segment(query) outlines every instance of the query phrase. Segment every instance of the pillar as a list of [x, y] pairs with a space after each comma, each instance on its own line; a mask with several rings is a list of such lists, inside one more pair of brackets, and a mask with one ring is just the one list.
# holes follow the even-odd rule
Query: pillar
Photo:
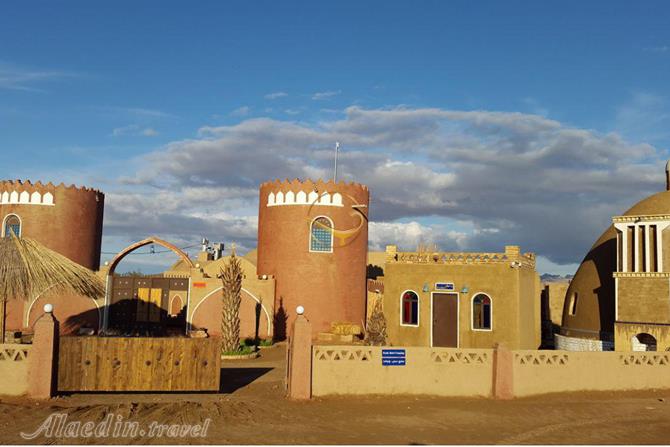
[[289, 340], [288, 367], [287, 380], [288, 378], [288, 397], [292, 399], [305, 400], [311, 398], [312, 344], [312, 327], [310, 322], [299, 312], [299, 313], [292, 326]]
[[34, 334], [33, 343], [28, 356], [29, 365], [28, 378], [28, 392], [29, 396], [35, 399], [48, 399], [55, 395], [57, 384], [58, 352], [59, 328], [59, 324], [52, 314], [53, 307], [48, 303], [45, 307], [45, 312], [36, 322], [34, 326]]
[[493, 355], [493, 397], [496, 399], [511, 399], [514, 397], [513, 382], [513, 353], [503, 344], [497, 343], [494, 348]]

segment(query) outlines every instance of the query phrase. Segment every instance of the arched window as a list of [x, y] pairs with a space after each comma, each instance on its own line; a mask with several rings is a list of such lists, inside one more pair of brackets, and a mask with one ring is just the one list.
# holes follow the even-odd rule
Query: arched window
[[476, 294], [472, 300], [472, 329], [477, 330], [492, 330], [492, 303], [490, 297], [484, 294]]
[[310, 251], [315, 252], [332, 252], [333, 244], [333, 225], [331, 220], [326, 217], [318, 217], [312, 221], [310, 232], [311, 235], [310, 240]]
[[20, 218], [16, 215], [11, 214], [5, 217], [3, 228], [3, 237], [10, 237], [12, 233], [18, 237], [22, 236], [21, 235], [21, 222]]
[[419, 296], [413, 291], [409, 290], [404, 292], [401, 296], [401, 325], [407, 325], [418, 326], [419, 318], [418, 311], [419, 313]]
[[633, 351], [657, 351], [657, 343], [656, 338], [651, 335], [647, 333], [641, 333], [632, 337], [631, 342]]

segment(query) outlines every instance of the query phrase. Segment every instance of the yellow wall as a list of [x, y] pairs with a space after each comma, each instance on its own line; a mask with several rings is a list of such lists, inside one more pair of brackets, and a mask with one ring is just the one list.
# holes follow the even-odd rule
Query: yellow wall
[[[313, 346], [312, 357], [312, 392], [314, 396], [339, 394], [344, 395], [381, 394], [391, 395], [400, 394], [449, 396], [491, 396], [495, 374], [493, 362], [494, 351], [486, 349], [453, 349], [412, 347], [406, 348], [406, 366], [382, 366], [382, 347], [356, 346]], [[648, 389], [670, 389], [670, 352], [644, 353], [541, 351], [535, 350], [519, 350], [511, 352], [511, 378], [514, 396], [519, 397], [562, 392], [643, 390]]]
[[630, 322], [661, 323], [668, 323], [670, 314], [670, 283], [668, 277], [620, 277], [616, 280], [618, 283], [618, 293], [617, 297], [618, 305], [618, 314], [617, 321]]
[[625, 323], [617, 322], [615, 325], [615, 351], [633, 351], [632, 337], [642, 333], [646, 333], [651, 335], [656, 339], [657, 345], [656, 351], [663, 351], [670, 350], [670, 325], [660, 325], [640, 323]]
[[312, 362], [312, 392], [314, 396], [342, 394], [416, 394], [454, 396], [489, 396], [492, 391], [492, 350], [463, 350], [440, 348], [436, 349], [424, 348], [406, 348], [406, 366], [382, 366], [382, 348], [367, 346], [354, 347], [350, 346], [314, 346]]
[[0, 377], [3, 377], [0, 381], [0, 395], [10, 395], [15, 396], [22, 395], [27, 393], [28, 379], [28, 357], [31, 352], [31, 346], [18, 344], [1, 344], [0, 349], [3, 354], [0, 364]]
[[[384, 311], [387, 321], [390, 344], [398, 346], [430, 346], [432, 325], [431, 312], [431, 296], [436, 282], [453, 282], [459, 297], [459, 348], [492, 348], [496, 342], [504, 343], [512, 349], [525, 348], [537, 348], [540, 344], [540, 294], [538, 277], [533, 269], [524, 268], [511, 268], [508, 262], [468, 264], [395, 263], [391, 262], [385, 265], [384, 290]], [[477, 293], [486, 293], [492, 299], [492, 331], [476, 331], [471, 329], [471, 301]], [[402, 293], [407, 290], [413, 290], [419, 297], [419, 327], [400, 326], [400, 301]], [[428, 284], [429, 292], [423, 292], [424, 284]], [[466, 285], [469, 293], [459, 293]]]

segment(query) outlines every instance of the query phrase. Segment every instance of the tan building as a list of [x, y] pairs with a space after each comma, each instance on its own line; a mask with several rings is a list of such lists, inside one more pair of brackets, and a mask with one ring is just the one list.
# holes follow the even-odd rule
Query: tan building
[[670, 346], [670, 166], [666, 165], [666, 190], [652, 195], [638, 202], [622, 215], [612, 218], [613, 222], [594, 244], [580, 265], [566, 293], [560, 333], [556, 335], [556, 348], [567, 350], [667, 350]]
[[491, 348], [497, 343], [503, 343], [512, 349], [537, 349], [540, 345], [540, 281], [535, 269], [535, 256], [530, 253], [521, 254], [518, 246], [507, 246], [504, 253], [418, 253], [398, 252], [396, 246], [387, 246], [383, 283], [384, 312], [387, 320], [389, 340], [392, 345], [474, 348]]
[[[645, 351], [670, 350], [670, 215], [648, 214], [614, 216], [613, 223], [617, 236], [617, 268], [613, 275], [615, 286], [615, 311], [614, 334], [615, 350], [620, 351]], [[571, 302], [577, 297], [572, 296]]]

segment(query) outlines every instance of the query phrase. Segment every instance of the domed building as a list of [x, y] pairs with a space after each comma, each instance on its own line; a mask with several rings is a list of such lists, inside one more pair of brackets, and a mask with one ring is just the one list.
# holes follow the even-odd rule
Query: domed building
[[613, 217], [612, 224], [595, 242], [580, 265], [566, 293], [560, 334], [556, 334], [555, 344], [557, 349], [576, 351], [588, 351], [615, 350], [620, 351], [670, 349], [670, 161], [666, 167], [666, 190], [641, 200], [622, 215]]

